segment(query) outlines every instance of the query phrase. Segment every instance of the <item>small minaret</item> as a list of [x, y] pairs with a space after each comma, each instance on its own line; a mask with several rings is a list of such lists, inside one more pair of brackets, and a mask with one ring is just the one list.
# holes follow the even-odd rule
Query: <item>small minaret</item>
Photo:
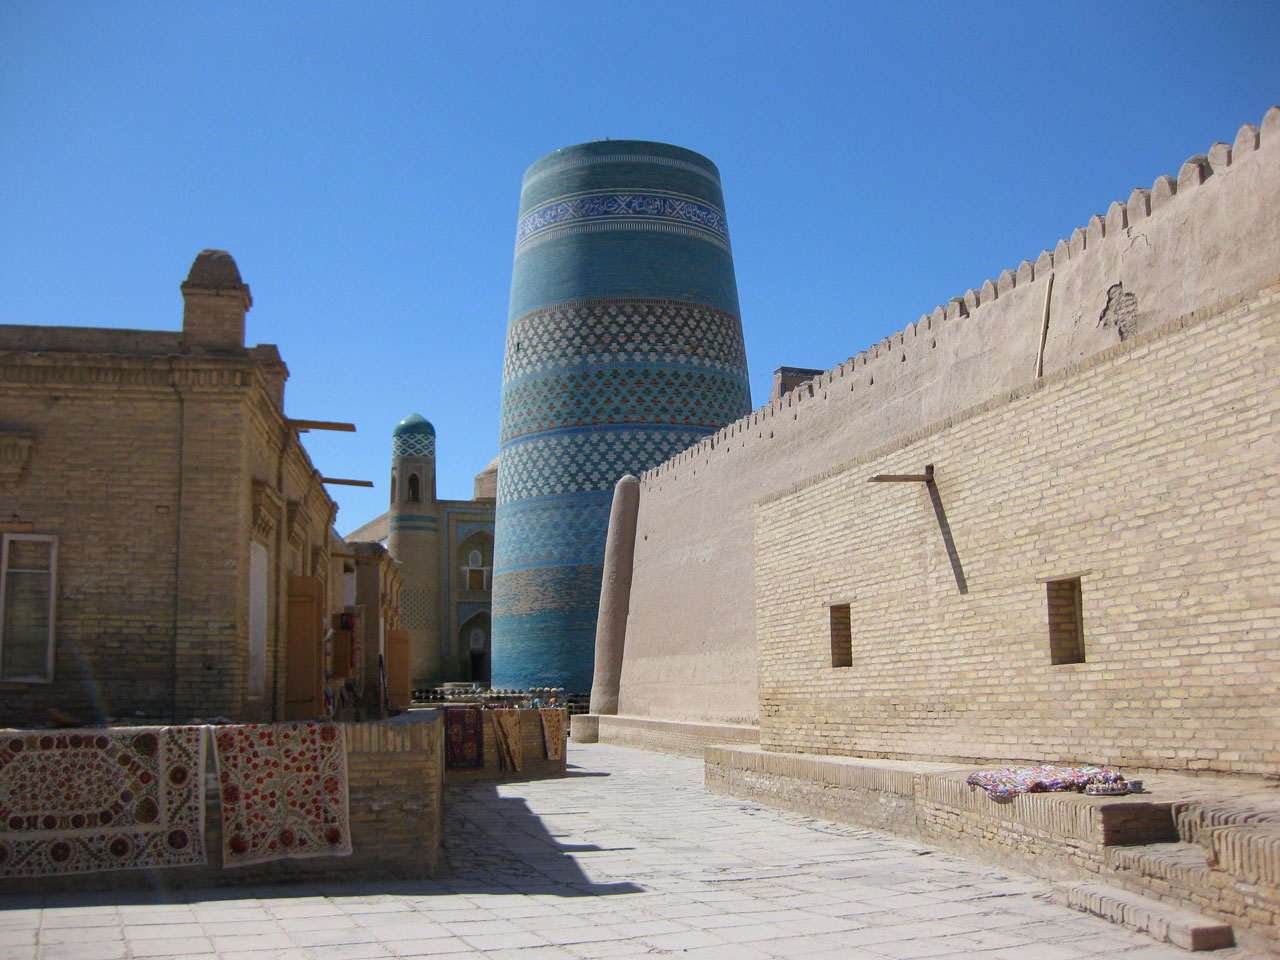
[[393, 430], [390, 516], [387, 546], [393, 558], [399, 562], [403, 580], [400, 625], [410, 632], [411, 670], [415, 687], [442, 681], [441, 587], [439, 513], [436, 501], [435, 464], [435, 431], [431, 423], [415, 412], [399, 422]]
[[183, 336], [188, 345], [221, 348], [244, 348], [245, 315], [252, 304], [249, 288], [242, 280], [234, 260], [227, 251], [206, 249], [197, 256], [181, 289], [184, 301]]

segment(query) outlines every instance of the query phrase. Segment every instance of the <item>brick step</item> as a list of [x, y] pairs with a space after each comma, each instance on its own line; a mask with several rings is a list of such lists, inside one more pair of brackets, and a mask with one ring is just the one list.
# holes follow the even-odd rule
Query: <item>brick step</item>
[[1157, 941], [1170, 943], [1188, 951], [1214, 950], [1233, 946], [1235, 942], [1230, 924], [1208, 918], [1196, 913], [1102, 884], [1082, 883], [1061, 883], [1054, 886], [1061, 902], [1075, 909], [1103, 918], [1132, 930], [1146, 933]]
[[1104, 854], [1106, 863], [1115, 870], [1145, 878], [1155, 878], [1180, 891], [1191, 891], [1200, 888], [1212, 888], [1211, 875], [1214, 871], [1207, 860], [1204, 848], [1195, 843], [1165, 842], [1149, 844], [1107, 848]]

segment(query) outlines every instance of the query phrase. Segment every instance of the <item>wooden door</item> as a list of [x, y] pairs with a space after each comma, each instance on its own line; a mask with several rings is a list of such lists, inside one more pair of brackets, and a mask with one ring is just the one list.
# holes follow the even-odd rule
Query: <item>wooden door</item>
[[411, 701], [410, 636], [408, 630], [388, 630], [386, 636], [386, 670], [388, 694], [388, 700], [391, 707], [399, 709], [407, 709]]
[[321, 603], [321, 585], [317, 577], [291, 575], [288, 579], [288, 606], [287, 627], [285, 720], [314, 720], [324, 712], [323, 683], [323, 639]]

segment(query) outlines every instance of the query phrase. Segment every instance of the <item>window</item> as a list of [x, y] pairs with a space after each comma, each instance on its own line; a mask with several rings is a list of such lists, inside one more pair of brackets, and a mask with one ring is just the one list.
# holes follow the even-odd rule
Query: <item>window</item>
[[468, 563], [469, 567], [478, 568], [483, 566], [481, 552], [477, 550], [472, 550], [469, 555]]
[[417, 474], [412, 474], [408, 477], [407, 484], [407, 502], [417, 503], [421, 501], [421, 481]]
[[1055, 665], [1085, 662], [1082, 613], [1081, 581], [1079, 577], [1046, 582], [1051, 663]]
[[830, 627], [831, 666], [836, 667], [848, 667], [852, 665], [850, 604], [833, 604], [829, 607]]
[[52, 536], [21, 534], [4, 534], [0, 544], [0, 679], [12, 681], [47, 682], [52, 681], [56, 586], [56, 538]]
[[480, 651], [484, 650], [485, 640], [484, 632], [481, 628], [477, 627], [470, 630], [469, 643], [470, 650], [476, 651]]

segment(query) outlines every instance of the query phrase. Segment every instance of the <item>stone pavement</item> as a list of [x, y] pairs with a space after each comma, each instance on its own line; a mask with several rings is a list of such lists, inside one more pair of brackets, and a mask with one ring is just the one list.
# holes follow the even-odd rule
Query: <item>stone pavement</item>
[[[236, 960], [354, 960], [397, 957], [545, 960], [646, 957], [836, 960], [899, 960], [976, 957], [998, 960], [1070, 960], [1094, 956], [1130, 960], [1185, 960], [1190, 954], [1053, 903], [1047, 884], [861, 829], [840, 826], [708, 793], [702, 786], [702, 762], [599, 744], [571, 744], [567, 778], [518, 783], [472, 784], [447, 789], [446, 839], [452, 876], [426, 881], [320, 883], [274, 888], [10, 897], [0, 901], [0, 960], [111, 960], [148, 957]], [[1236, 948], [1209, 954], [1217, 960], [1240, 960], [1250, 955]]]

